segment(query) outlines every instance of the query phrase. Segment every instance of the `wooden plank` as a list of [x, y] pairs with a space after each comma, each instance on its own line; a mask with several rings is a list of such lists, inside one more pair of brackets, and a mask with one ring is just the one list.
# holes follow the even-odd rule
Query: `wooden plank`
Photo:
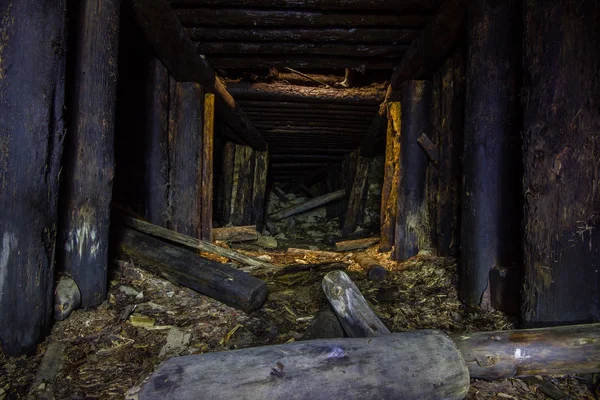
[[445, 0], [439, 7], [431, 21], [427, 24], [418, 37], [414, 40], [399, 64], [395, 67], [391, 80], [391, 85], [398, 90], [404, 81], [424, 78], [428, 71], [436, 66], [453, 48], [462, 33], [461, 29], [465, 18], [465, 9], [471, 0]]
[[188, 9], [178, 9], [174, 12], [185, 27], [213, 26], [226, 27], [275, 27], [304, 28], [318, 28], [339, 27], [350, 28], [366, 27], [421, 28], [430, 18], [428, 14], [359, 13], [330, 12], [298, 10], [275, 10], [232, 8], [209, 8], [197, 7]]
[[524, 211], [524, 296], [521, 305], [522, 321], [528, 326], [563, 324], [573, 321], [598, 321], [600, 317], [600, 225], [599, 167], [600, 143], [597, 129], [600, 119], [597, 100], [600, 89], [597, 73], [600, 69], [600, 35], [597, 3], [593, 1], [572, 2], [563, 0], [547, 4], [527, 0], [524, 4], [524, 78], [527, 86], [522, 98], [523, 110], [523, 149], [525, 206]]
[[169, 134], [169, 196], [170, 200], [168, 228], [189, 236], [202, 238], [202, 156], [203, 141], [202, 132], [204, 111], [203, 106], [204, 93], [200, 85], [192, 82], [180, 83], [171, 78], [170, 91]]
[[258, 237], [258, 233], [255, 225], [251, 225], [247, 226], [236, 226], [217, 228], [213, 228], [213, 239], [216, 241], [236, 242], [249, 241], [256, 240]]
[[204, 41], [195, 42], [198, 53], [217, 58], [219, 54], [226, 54], [230, 55], [239, 54], [242, 56], [249, 54], [274, 55], [313, 55], [336, 56], [365, 57], [392, 57], [397, 58], [402, 56], [408, 48], [408, 44], [359, 44], [294, 42], [284, 42], [280, 41], [272, 42], [248, 42], [250, 41], [238, 42], [206, 41], [206, 39], [201, 39]]
[[333, 111], [337, 114], [343, 111], [348, 113], [350, 115], [357, 115], [357, 113], [364, 112], [372, 114], [378, 109], [373, 106], [350, 105], [338, 104], [316, 104], [298, 101], [297, 102], [289, 101], [248, 100], [241, 100], [237, 103], [243, 107], [246, 112], [253, 111], [268, 111], [276, 110], [278, 111], [297, 110], [302, 113], [307, 113], [308, 110], [314, 110], [317, 112], [328, 110]]
[[54, 254], [58, 216], [59, 181], [65, 124], [63, 120], [65, 87], [66, 24], [65, 1], [59, 0], [39, 6], [38, 2], [27, 0], [0, 3], [2, 21], [0, 39], [0, 140], [0, 222], [2, 241], [0, 265], [0, 342], [5, 356], [16, 356], [33, 350], [49, 331], [52, 323], [52, 300], [54, 285]]
[[317, 56], [271, 55], [242, 57], [235, 54], [223, 54], [221, 55], [210, 55], [206, 58], [214, 68], [233, 69], [260, 68], [283, 68], [288, 67], [298, 69], [318, 69], [341, 68], [350, 68], [363, 70], [388, 70], [393, 68], [394, 62], [392, 58], [372, 57], [365, 57]]
[[336, 251], [349, 251], [356, 250], [365, 249], [374, 245], [380, 241], [379, 237], [371, 237], [369, 238], [352, 239], [336, 242], [335, 245]]
[[217, 203], [217, 208], [221, 223], [226, 224], [230, 221], [230, 217], [232, 206], [233, 180], [234, 168], [235, 148], [235, 144], [229, 141], [226, 141], [223, 151], [223, 165], [221, 171], [221, 183], [219, 187], [219, 199]]
[[250, 312], [261, 306], [265, 301], [267, 293], [267, 287], [264, 281], [224, 264], [201, 257], [189, 251], [164, 242], [148, 235], [129, 228], [122, 228], [118, 233], [118, 250], [122, 253], [135, 259], [144, 268], [173, 282], [190, 288], [240, 310]]
[[400, 146], [400, 154], [399, 165], [400, 173], [399, 186], [394, 190], [398, 190], [398, 204], [395, 233], [395, 245], [392, 260], [403, 261], [416, 255], [420, 249], [431, 247], [431, 223], [428, 213], [425, 192], [427, 157], [418, 144], [417, 139], [423, 133], [429, 134], [431, 130], [430, 110], [432, 91], [431, 81], [406, 81], [402, 87], [402, 130], [399, 136]]
[[287, 398], [320, 400], [348, 398], [349, 393], [357, 393], [364, 399], [441, 399], [456, 400], [465, 398], [469, 388], [469, 376], [464, 362], [452, 341], [441, 332], [431, 330], [399, 333], [369, 338], [344, 338], [303, 341], [286, 344], [171, 358], [160, 365], [141, 386], [135, 395], [141, 400], [163, 399], [168, 396], [184, 400], [197, 398], [200, 392], [207, 398], [216, 400], [236, 398], [242, 393], [246, 400], [273, 398], [278, 399]]
[[213, 208], [213, 167], [214, 125], [214, 94], [206, 94], [204, 98], [203, 129], [202, 134], [203, 138], [202, 143], [202, 164], [201, 201], [201, 236], [204, 241], [212, 242]]
[[120, 0], [103, 1], [101, 8], [94, 0], [85, 0], [73, 4], [70, 29], [73, 39], [69, 52], [74, 64], [68, 75], [70, 91], [68, 98], [69, 119], [67, 129], [69, 133], [65, 142], [61, 194], [62, 212], [58, 244], [58, 266], [67, 274], [72, 277], [81, 291], [82, 308], [102, 303], [106, 299], [110, 211], [114, 170], [114, 135], [118, 64], [118, 53]]
[[360, 10], [358, 11], [370, 10], [381, 11], [386, 10], [396, 12], [422, 12], [429, 13], [434, 11], [437, 5], [434, 0], [382, 0], [378, 1], [368, 0], [261, 0], [168, 0], [172, 7], [177, 8], [216, 7], [234, 7], [295, 9], [338, 10]]
[[209, 63], [197, 53], [195, 46], [183, 28], [174, 12], [166, 0], [130, 0], [128, 10], [139, 24], [146, 39], [155, 51], [157, 55], [175, 78], [180, 82], [199, 82], [207, 92], [215, 94], [216, 112], [223, 121], [252, 146], [261, 151], [266, 150], [266, 143], [260, 134], [248, 119], [218, 79]]
[[[460, 271], [460, 299], [469, 305], [490, 308], [489, 275], [493, 267], [518, 268], [522, 262], [522, 180], [520, 138], [514, 134], [520, 124], [519, 109], [519, 50], [514, 47], [514, 40], [520, 40], [515, 30], [518, 25], [518, 7], [512, 3], [502, 3], [488, 0], [472, 3], [469, 10], [467, 67], [464, 134], [461, 212]], [[521, 288], [514, 288], [516, 296]], [[494, 23], [490, 25], [489, 18], [494, 18]], [[501, 80], [505, 84], [497, 85]]]
[[345, 237], [354, 232], [358, 224], [359, 216], [364, 209], [364, 201], [366, 194], [370, 160], [369, 158], [358, 156], [356, 172], [350, 193], [348, 205], [342, 230], [342, 236]]
[[379, 252], [386, 252], [391, 250], [395, 240], [395, 223], [397, 218], [398, 202], [398, 193], [400, 174], [399, 160], [400, 158], [400, 144], [399, 140], [401, 129], [401, 121], [402, 111], [400, 102], [389, 102], [386, 107], [388, 116], [387, 122], [386, 146], [384, 172], [384, 181], [382, 187], [382, 199], [380, 215], [380, 234], [381, 238], [379, 248]]
[[281, 210], [269, 215], [269, 219], [273, 221], [281, 220], [290, 216], [298, 214], [321, 206], [333, 201], [341, 199], [346, 196], [346, 191], [343, 189], [336, 192], [331, 193], [315, 198], [311, 199], [304, 203], [297, 205]]
[[252, 196], [253, 218], [255, 224], [258, 230], [262, 232], [264, 225], [264, 220], [266, 204], [266, 199], [267, 181], [269, 166], [268, 152], [255, 152], [254, 162], [255, 160], [254, 168], [253, 191]]

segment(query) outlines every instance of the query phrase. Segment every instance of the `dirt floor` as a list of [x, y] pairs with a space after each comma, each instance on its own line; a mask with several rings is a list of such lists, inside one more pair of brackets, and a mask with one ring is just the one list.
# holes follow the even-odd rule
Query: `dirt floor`
[[[158, 364], [169, 357], [289, 342], [301, 339], [313, 316], [327, 303], [321, 287], [321, 281], [325, 273], [312, 270], [268, 280], [269, 293], [267, 301], [258, 311], [246, 314], [186, 288], [177, 286], [144, 270], [130, 260], [118, 260], [110, 272], [110, 289], [107, 301], [98, 307], [76, 311], [66, 320], [55, 324], [51, 334], [32, 356], [16, 358], [0, 357], [0, 398], [90, 398], [107, 399], [124, 398], [127, 391], [141, 383]], [[389, 260], [389, 254], [377, 254], [375, 247], [366, 251], [392, 272], [384, 281], [371, 281], [354, 261], [354, 253], [345, 253], [335, 257], [298, 256], [276, 250], [268, 252], [262, 250], [245, 252], [264, 258], [277, 265], [316, 263], [339, 261], [348, 264], [348, 272], [381, 319], [392, 332], [434, 327], [449, 333], [511, 329], [513, 325], [510, 319], [498, 312], [489, 313], [466, 308], [458, 301], [456, 264], [453, 259], [419, 256], [400, 264]], [[551, 387], [571, 399], [595, 399], [583, 377], [546, 377], [535, 382], [515, 379], [492, 382], [473, 380], [467, 399], [550, 399], [539, 389]], [[44, 381], [44, 368], [37, 370], [46, 350], [62, 354], [56, 380]]]

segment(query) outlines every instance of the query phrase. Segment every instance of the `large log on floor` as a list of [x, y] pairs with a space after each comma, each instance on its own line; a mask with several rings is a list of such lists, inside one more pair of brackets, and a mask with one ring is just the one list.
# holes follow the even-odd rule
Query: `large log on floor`
[[398, 200], [398, 194], [400, 171], [399, 165], [400, 153], [400, 145], [399, 138], [401, 130], [401, 116], [402, 114], [400, 102], [390, 102], [387, 106], [387, 124], [386, 143], [384, 173], [384, 179], [382, 187], [382, 198], [380, 214], [380, 239], [379, 252], [386, 252], [391, 250], [395, 240], [395, 225], [397, 216]]
[[348, 205], [342, 230], [342, 236], [345, 237], [354, 232], [357, 226], [360, 214], [364, 209], [364, 205], [366, 194], [368, 175], [369, 177], [369, 169], [370, 159], [368, 158], [359, 156], [357, 162], [357, 167], [349, 197]]
[[269, 220], [275, 221], [313, 209], [321, 206], [333, 201], [343, 199], [346, 195], [346, 191], [344, 189], [331, 193], [315, 198], [311, 199], [306, 202], [284, 209], [270, 215], [269, 216]]
[[200, 85], [192, 82], [179, 83], [171, 78], [170, 89], [169, 137], [169, 196], [170, 202], [168, 227], [180, 233], [198, 238], [202, 237], [202, 170], [203, 162], [202, 158], [203, 140], [203, 104], [204, 94]]
[[118, 48], [120, 1], [114, 0], [104, 1], [100, 4], [92, 0], [72, 2], [70, 31], [72, 38], [68, 55], [73, 58], [67, 79], [70, 83], [68, 133], [66, 138], [62, 189], [62, 205], [58, 247], [58, 267], [74, 279], [81, 292], [83, 307], [100, 304], [105, 299], [107, 287], [107, 267], [109, 226], [114, 168], [114, 134], [115, 108], [118, 68]]
[[136, 395], [139, 400], [163, 399], [167, 396], [183, 400], [197, 398], [200, 392], [204, 397], [216, 400], [237, 398], [248, 399], [282, 399], [286, 398], [320, 400], [353, 398], [376, 399], [463, 399], [469, 389], [469, 376], [465, 363], [453, 342], [441, 332], [428, 330], [393, 334], [377, 337], [324, 339], [173, 358], [162, 363], [138, 389]]
[[0, 264], [0, 341], [4, 354], [12, 356], [32, 350], [48, 331], [51, 323], [54, 279], [54, 255], [59, 187], [59, 175], [65, 127], [63, 117], [65, 86], [64, 81], [66, 45], [66, 17], [64, 0], [49, 1], [15, 0], [0, 4], [1, 25], [0, 32], [0, 151], [0, 232], [1, 239]]
[[[460, 299], [472, 306], [490, 307], [489, 284], [489, 274], [493, 267], [513, 268], [520, 264], [522, 247], [521, 234], [521, 182], [518, 125], [518, 76], [516, 67], [518, 62], [518, 50], [513, 44], [521, 39], [516, 35], [516, 4], [509, 2], [487, 0], [472, 3], [469, 9], [468, 22], [468, 44], [463, 163], [461, 229]], [[520, 288], [514, 288], [510, 296], [517, 296]]]
[[597, 1], [559, 1], [551, 3], [525, 1], [524, 59], [525, 79], [523, 146], [524, 150], [525, 236], [524, 282], [522, 319], [526, 325], [537, 326], [600, 320], [600, 214], [599, 169], [600, 141], [598, 127], [600, 123], [600, 82], [597, 77], [600, 66], [600, 27]]
[[180, 248], [129, 228], [122, 228], [118, 233], [118, 250], [124, 254], [133, 258], [145, 268], [175, 283], [182, 285], [246, 312], [250, 312], [261, 306], [266, 299], [267, 287], [265, 282], [235, 268], [199, 256], [188, 250]]
[[600, 324], [588, 324], [557, 327], [552, 328], [457, 334], [451, 336], [464, 358], [468, 366], [471, 378], [491, 379], [505, 379], [515, 377], [542, 375], [575, 374], [596, 373], [600, 371]]
[[370, 237], [368, 238], [363, 238], [353, 239], [336, 242], [335, 245], [336, 251], [348, 251], [365, 249], [378, 243], [380, 239], [377, 237]]
[[430, 112], [432, 90], [431, 81], [407, 81], [402, 86], [401, 92], [402, 100], [401, 133], [399, 137], [400, 144], [399, 175], [399, 186], [391, 190], [398, 190], [398, 202], [395, 233], [395, 247], [391, 257], [397, 261], [403, 261], [416, 255], [420, 249], [430, 246], [430, 224], [425, 196], [425, 191], [427, 156], [418, 144], [417, 140], [424, 133], [429, 134], [431, 129]]

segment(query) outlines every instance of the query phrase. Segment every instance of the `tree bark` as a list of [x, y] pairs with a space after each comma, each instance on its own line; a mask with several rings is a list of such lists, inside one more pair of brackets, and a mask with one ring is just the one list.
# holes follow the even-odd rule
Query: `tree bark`
[[202, 142], [201, 167], [201, 225], [202, 239], [212, 243], [213, 207], [213, 168], [214, 164], [213, 160], [214, 134], [214, 94], [206, 94], [203, 103], [204, 107], [203, 120]]
[[59, 187], [59, 174], [65, 128], [63, 118], [65, 86], [66, 17], [64, 0], [45, 1], [14, 0], [0, 4], [0, 38], [0, 168], [0, 222], [2, 241], [0, 253], [0, 341], [4, 355], [14, 356], [33, 350], [37, 344], [50, 330], [54, 281], [54, 257]]
[[417, 139], [422, 133], [430, 134], [431, 126], [429, 113], [430, 109], [432, 90], [431, 82], [426, 81], [407, 81], [402, 86], [402, 107], [400, 143], [399, 176], [399, 186], [393, 190], [398, 190], [398, 202], [395, 235], [395, 248], [391, 258], [397, 261], [403, 261], [416, 255], [421, 249], [431, 246], [431, 231], [425, 195], [427, 157], [418, 144]]
[[524, 82], [526, 89], [524, 98], [524, 191], [525, 195], [524, 240], [524, 281], [522, 319], [526, 326], [540, 326], [600, 320], [600, 208], [599, 175], [600, 142], [598, 127], [600, 123], [600, 83], [597, 78], [600, 67], [600, 37], [598, 2], [561, 0], [548, 4], [530, 1], [524, 2]]
[[99, 304], [105, 300], [107, 285], [107, 267], [110, 208], [114, 170], [114, 134], [118, 64], [118, 48], [120, 0], [108, 0], [101, 3], [91, 0], [72, 2], [72, 46], [69, 51], [71, 57], [68, 74], [70, 90], [68, 104], [69, 113], [68, 134], [65, 142], [64, 179], [61, 191], [62, 201], [61, 222], [59, 226], [59, 268], [73, 278], [82, 293], [82, 308]]
[[217, 400], [234, 398], [242, 393], [245, 399], [286, 398], [323, 400], [348, 398], [349, 393], [364, 399], [464, 399], [469, 387], [469, 375], [462, 357], [451, 340], [440, 331], [428, 331], [407, 332], [368, 338], [350, 338], [324, 339], [214, 353], [172, 358], [161, 364], [153, 374], [142, 384], [137, 396], [140, 400], [163, 399], [168, 396], [179, 399], [196, 399], [201, 392], [206, 398]]
[[246, 273], [226, 265], [199, 256], [187, 250], [168, 244], [143, 233], [127, 228], [122, 228], [118, 234], [118, 247], [119, 251], [133, 258], [140, 263], [144, 268], [173, 282], [190, 288], [240, 310], [250, 312], [261, 306], [265, 301], [267, 293], [267, 287], [265, 282]]
[[[520, 39], [516, 33], [515, 6], [514, 2], [487, 0], [473, 3], [469, 7], [468, 26], [469, 24], [464, 138], [461, 236], [460, 298], [469, 305], [490, 308], [489, 275], [493, 268], [516, 268], [521, 262], [521, 218], [522, 198], [520, 163], [517, 91], [518, 81], [516, 66], [519, 58], [514, 43]], [[512, 296], [517, 296], [520, 290], [514, 287]]]
[[399, 140], [401, 129], [401, 121], [402, 111], [400, 102], [392, 102], [387, 104], [387, 123], [386, 146], [384, 173], [384, 179], [382, 189], [382, 199], [380, 215], [380, 238], [379, 252], [385, 252], [390, 251], [395, 241], [395, 226], [397, 217], [398, 201], [398, 194], [400, 171], [399, 163], [400, 155], [400, 144]]

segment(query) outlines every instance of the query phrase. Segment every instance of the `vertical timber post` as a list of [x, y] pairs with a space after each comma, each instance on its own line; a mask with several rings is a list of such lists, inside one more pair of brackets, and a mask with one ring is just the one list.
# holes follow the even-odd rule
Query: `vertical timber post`
[[235, 158], [234, 179], [233, 183], [235, 187], [233, 193], [233, 208], [230, 219], [233, 225], [238, 226], [248, 225], [252, 223], [252, 199], [254, 176], [254, 152], [250, 146], [240, 145], [236, 145]]
[[62, 271], [71, 276], [80, 288], [83, 307], [100, 304], [105, 299], [107, 287], [107, 267], [110, 208], [114, 170], [114, 134], [118, 65], [118, 48], [120, 0], [83, 0], [68, 2], [72, 8], [71, 20], [73, 24], [69, 34], [69, 62], [68, 77], [69, 81], [68, 102], [69, 117], [67, 138], [65, 142], [64, 179], [61, 191], [61, 222], [59, 236], [59, 260]]
[[232, 206], [233, 183], [234, 175], [234, 163], [236, 147], [234, 143], [227, 140], [223, 148], [223, 158], [221, 172], [221, 183], [219, 186], [219, 201], [217, 207], [220, 212], [219, 214], [219, 222], [223, 225], [230, 223], [230, 218]]
[[146, 87], [146, 138], [145, 161], [145, 198], [146, 217], [151, 223], [167, 228], [168, 215], [169, 183], [169, 149], [168, 140], [169, 118], [169, 71], [159, 59], [154, 58], [149, 62], [148, 73], [148, 81]]
[[597, 74], [600, 69], [600, 11], [597, 0], [561, 0], [546, 2], [527, 0], [524, 4], [524, 77], [525, 95], [523, 99], [524, 113], [524, 190], [525, 196], [524, 237], [524, 277], [522, 323], [531, 327], [600, 321], [600, 81]]
[[360, 212], [363, 208], [366, 191], [369, 170], [370, 158], [359, 156], [358, 155], [356, 171], [351, 189], [348, 195], [349, 199], [346, 214], [342, 231], [342, 237], [346, 237], [355, 231], [357, 226]]
[[[519, 171], [519, 132], [517, 108], [517, 91], [518, 85], [516, 65], [518, 55], [514, 43], [519, 40], [515, 32], [515, 7], [513, 1], [495, 0], [484, 0], [470, 3], [468, 15], [468, 43], [464, 141], [461, 235], [460, 298], [472, 307], [492, 308], [489, 278], [493, 269], [517, 269], [521, 251], [520, 218], [521, 177]], [[507, 296], [518, 296], [518, 288], [514, 288]]]
[[64, 136], [63, 110], [64, 106], [64, 93], [66, 13], [64, 0], [15, 0], [0, 3], [0, 107], [0, 342], [5, 355], [14, 356], [32, 350], [48, 331], [51, 325], [54, 281], [54, 258], [57, 218], [57, 203], [59, 188], [59, 172]]
[[204, 98], [203, 138], [202, 149], [202, 195], [201, 202], [202, 220], [201, 224], [202, 232], [202, 239], [212, 243], [213, 207], [213, 164], [214, 128], [214, 94], [206, 94]]
[[389, 252], [394, 244], [398, 193], [400, 168], [398, 164], [400, 155], [400, 147], [399, 138], [401, 127], [401, 119], [402, 111], [400, 102], [390, 102], [387, 106], [387, 125], [384, 176], [382, 191], [382, 198], [380, 218], [380, 239], [379, 252]]
[[202, 154], [203, 106], [204, 94], [200, 85], [192, 82], [184, 82], [180, 83], [171, 78], [170, 87], [169, 140], [169, 177], [170, 191], [169, 195], [170, 215], [170, 224], [169, 228], [183, 234], [197, 238], [202, 238], [201, 216], [202, 212]]
[[392, 258], [397, 261], [403, 261], [418, 254], [419, 250], [430, 246], [430, 222], [428, 218], [427, 207], [425, 196], [426, 172], [428, 159], [426, 154], [420, 147], [417, 140], [424, 133], [429, 137], [431, 128], [430, 117], [430, 108], [432, 93], [432, 86], [430, 81], [405, 81], [401, 87], [402, 116], [401, 123], [399, 168], [400, 172], [399, 186], [394, 189], [398, 191], [398, 203], [395, 233], [395, 246]]
[[268, 152], [264, 151], [263, 152], [257, 151], [255, 154], [254, 177], [253, 194], [253, 200], [254, 222], [258, 232], [262, 232], [264, 225], [265, 207], [268, 167]]

